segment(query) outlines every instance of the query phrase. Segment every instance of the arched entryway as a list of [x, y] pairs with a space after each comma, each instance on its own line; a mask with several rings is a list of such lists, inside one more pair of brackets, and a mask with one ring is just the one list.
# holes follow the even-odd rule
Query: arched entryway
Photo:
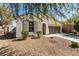
[[46, 33], [46, 24], [44, 22], [42, 28], [43, 26], [42, 30], [43, 28], [43, 35], [47, 34]]

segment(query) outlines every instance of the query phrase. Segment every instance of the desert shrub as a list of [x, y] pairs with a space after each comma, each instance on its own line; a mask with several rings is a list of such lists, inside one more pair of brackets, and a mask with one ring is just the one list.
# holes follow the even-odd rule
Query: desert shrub
[[79, 43], [75, 42], [71, 42], [73, 43], [69, 46], [72, 48], [79, 48]]
[[28, 37], [29, 32], [26, 31], [22, 31], [22, 38], [25, 39]]
[[77, 31], [76, 30], [72, 30], [72, 33], [77, 34]]
[[37, 36], [39, 39], [42, 35], [42, 31], [37, 31]]

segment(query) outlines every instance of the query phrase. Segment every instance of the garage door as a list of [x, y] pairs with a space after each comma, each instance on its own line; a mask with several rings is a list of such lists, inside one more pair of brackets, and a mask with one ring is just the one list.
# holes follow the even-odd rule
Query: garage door
[[53, 26], [49, 26], [49, 32], [50, 34], [59, 33], [60, 31], [60, 27]]

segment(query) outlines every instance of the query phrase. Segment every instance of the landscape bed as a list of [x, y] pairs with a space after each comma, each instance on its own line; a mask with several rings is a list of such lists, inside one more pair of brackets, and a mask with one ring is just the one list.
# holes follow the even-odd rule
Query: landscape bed
[[62, 38], [57, 37], [51, 38], [53, 39], [49, 38], [43, 37], [39, 39], [32, 39], [29, 37], [28, 39], [19, 41], [12, 41], [15, 39], [11, 40], [0, 40], [0, 55], [4, 56], [8, 55], [11, 56], [56, 56], [54, 55], [59, 56], [63, 56], [76, 55], [74, 56], [79, 55], [79, 49], [78, 48], [74, 48], [76, 49], [70, 47], [71, 43], [71, 41], [62, 39]]

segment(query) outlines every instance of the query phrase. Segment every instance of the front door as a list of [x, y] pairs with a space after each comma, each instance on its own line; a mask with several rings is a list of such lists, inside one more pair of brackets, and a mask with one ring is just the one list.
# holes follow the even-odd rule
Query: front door
[[43, 33], [45, 36], [46, 32], [46, 24], [43, 23]]

